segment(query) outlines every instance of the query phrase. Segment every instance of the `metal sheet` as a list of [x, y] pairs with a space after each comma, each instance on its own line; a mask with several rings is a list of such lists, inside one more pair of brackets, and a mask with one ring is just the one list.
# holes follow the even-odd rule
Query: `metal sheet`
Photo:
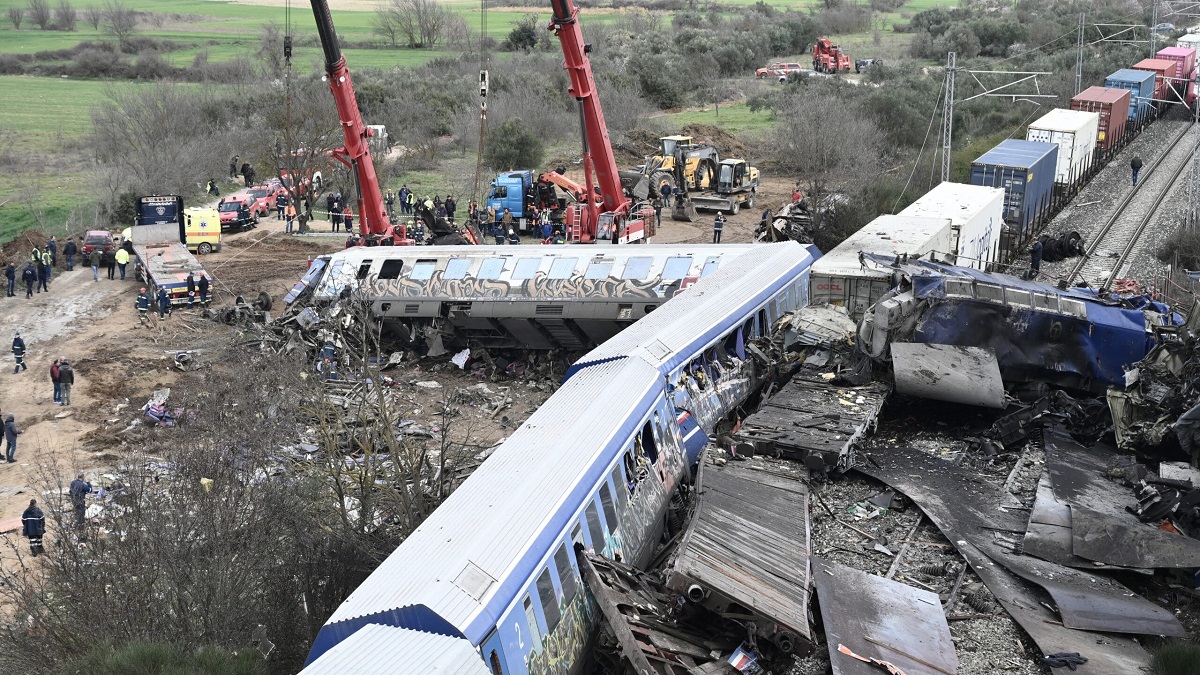
[[994, 482], [980, 480], [969, 470], [913, 449], [897, 448], [886, 452], [870, 452], [870, 460], [855, 468], [900, 490], [913, 500], [952, 542], [967, 541], [1014, 573], [1045, 588], [1054, 598], [1066, 626], [1083, 629], [1158, 635], [1173, 634], [1183, 630], [1172, 614], [1136, 595], [1117, 582], [1085, 574], [1063, 566], [1026, 556], [1014, 556], [994, 542], [994, 531], [1022, 532], [1023, 521], [1000, 507], [1004, 490]]
[[876, 675], [879, 671], [872, 666], [838, 653], [838, 644], [844, 644], [857, 654], [890, 662], [909, 675], [944, 675], [957, 673], [958, 661], [947, 623], [936, 594], [814, 557], [814, 578], [829, 648], [833, 675]]
[[985, 348], [936, 344], [906, 343], [893, 343], [891, 349], [896, 388], [899, 393], [930, 399], [998, 409], [1005, 408], [1005, 392], [995, 351]]
[[1069, 505], [1058, 501], [1054, 496], [1048, 476], [1043, 475], [1038, 485], [1035, 502], [1031, 513], [1023, 543], [1023, 551], [1027, 554], [1065, 566], [1078, 567], [1094, 567], [1092, 562], [1072, 554], [1072, 546], [1071, 511]]

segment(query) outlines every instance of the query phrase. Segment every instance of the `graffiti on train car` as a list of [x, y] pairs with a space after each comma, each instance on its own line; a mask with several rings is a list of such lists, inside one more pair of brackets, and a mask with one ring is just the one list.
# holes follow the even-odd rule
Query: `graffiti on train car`
[[748, 398], [755, 384], [753, 361], [732, 357], [727, 361], [716, 360], [706, 365], [694, 364], [681, 374], [674, 386], [674, 403], [677, 408], [691, 413], [702, 430], [711, 430], [738, 405]]
[[560, 622], [552, 632], [546, 636], [540, 651], [529, 653], [526, 658], [526, 667], [530, 675], [568, 675], [572, 667], [580, 663], [586, 650], [591, 632], [593, 610], [589, 605], [587, 592], [577, 592], [572, 600], [564, 605], [560, 603]]
[[579, 276], [562, 279], [553, 279], [543, 272], [539, 272], [534, 278], [514, 281], [476, 278], [446, 279], [442, 270], [437, 270], [427, 281], [408, 278], [381, 280], [375, 279], [370, 282], [370, 292], [373, 297], [384, 300], [393, 299], [433, 298], [449, 301], [527, 297], [533, 299], [568, 298], [625, 298], [668, 299], [696, 282], [697, 277], [664, 281], [657, 279], [642, 280], [611, 277], [600, 279], [589, 279]]

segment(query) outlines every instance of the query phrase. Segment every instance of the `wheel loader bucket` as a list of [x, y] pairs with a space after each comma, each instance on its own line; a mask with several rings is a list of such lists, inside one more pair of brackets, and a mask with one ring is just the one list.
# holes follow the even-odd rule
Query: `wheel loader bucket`
[[695, 222], [698, 217], [697, 211], [695, 205], [691, 200], [687, 200], [682, 206], [676, 205], [672, 206], [672, 219], [676, 221], [689, 222]]

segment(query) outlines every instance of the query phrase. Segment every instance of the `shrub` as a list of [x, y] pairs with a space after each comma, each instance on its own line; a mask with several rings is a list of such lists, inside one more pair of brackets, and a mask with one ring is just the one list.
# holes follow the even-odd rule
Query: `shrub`
[[498, 170], [520, 168], [534, 168], [541, 164], [546, 149], [541, 136], [519, 118], [515, 117], [507, 120], [488, 134], [484, 152], [486, 163], [491, 167]]
[[1177, 641], [1171, 641], [1159, 648], [1153, 655], [1151, 663], [1151, 669], [1154, 675], [1188, 675], [1196, 672], [1196, 664], [1200, 662], [1200, 645], [1191, 642]]
[[24, 73], [24, 67], [20, 59], [17, 55], [9, 54], [0, 54], [0, 75], [19, 75]]

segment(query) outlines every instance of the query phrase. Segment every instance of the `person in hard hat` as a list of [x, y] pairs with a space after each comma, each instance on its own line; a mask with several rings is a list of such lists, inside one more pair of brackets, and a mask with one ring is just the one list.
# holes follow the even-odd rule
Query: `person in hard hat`
[[138, 312], [140, 325], [148, 325], [148, 313], [151, 307], [151, 298], [146, 287], [142, 287], [135, 301], [135, 306]]

